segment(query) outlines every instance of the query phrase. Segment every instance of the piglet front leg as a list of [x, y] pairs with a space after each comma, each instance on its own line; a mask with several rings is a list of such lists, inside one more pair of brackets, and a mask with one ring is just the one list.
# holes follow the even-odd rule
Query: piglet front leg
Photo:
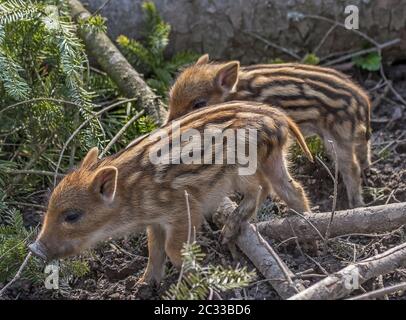
[[162, 279], [164, 273], [165, 257], [166, 259], [165, 250], [165, 238], [166, 240], [165, 230], [161, 226], [157, 225], [147, 227], [148, 245], [148, 249], [149, 255], [147, 267], [142, 278], [138, 282], [138, 284], [148, 284], [153, 285], [158, 287]]

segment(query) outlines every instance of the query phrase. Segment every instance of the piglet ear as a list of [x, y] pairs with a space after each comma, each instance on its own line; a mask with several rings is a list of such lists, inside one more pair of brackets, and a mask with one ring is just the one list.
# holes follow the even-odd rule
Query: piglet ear
[[209, 61], [209, 55], [207, 54], [205, 54], [199, 58], [195, 64], [196, 65], [203, 65], [208, 63]]
[[89, 167], [93, 164], [96, 163], [98, 156], [98, 152], [99, 152], [97, 147], [94, 147], [89, 151], [83, 160], [81, 164], [81, 168], [84, 168]]
[[217, 72], [215, 79], [215, 85], [220, 88], [224, 91], [231, 91], [237, 83], [238, 82], [239, 62], [237, 61], [231, 61], [220, 68]]
[[94, 177], [92, 182], [91, 187], [93, 191], [101, 196], [103, 200], [108, 203], [112, 203], [115, 197], [117, 186], [117, 181], [118, 171], [116, 167], [112, 166], [107, 166], [99, 169], [96, 173]]

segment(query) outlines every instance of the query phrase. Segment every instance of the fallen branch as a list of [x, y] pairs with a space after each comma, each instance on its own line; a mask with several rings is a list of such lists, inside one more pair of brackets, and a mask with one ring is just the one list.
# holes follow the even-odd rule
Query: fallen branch
[[[364, 233], [380, 233], [394, 230], [406, 224], [406, 203], [395, 203], [392, 204], [338, 211], [335, 212], [334, 219], [330, 229], [330, 237], [335, 237], [345, 235]], [[280, 241], [297, 236], [299, 241], [306, 241], [320, 238], [319, 234], [324, 234], [331, 218], [331, 212], [315, 213], [306, 214], [303, 218], [299, 216], [290, 216], [283, 218], [274, 218], [268, 221], [258, 223], [258, 229], [260, 233]], [[294, 229], [295, 233], [293, 233], [290, 224]]]
[[359, 288], [361, 284], [370, 279], [391, 272], [400, 267], [406, 265], [406, 243], [404, 243], [395, 247], [380, 254], [359, 262], [352, 264], [320, 281], [303, 291], [289, 298], [289, 300], [330, 300], [339, 299], [347, 296], [353, 291]]
[[383, 288], [373, 291], [354, 297], [347, 299], [350, 300], [369, 300], [382, 297], [383, 296], [399, 291], [405, 291], [406, 289], [406, 282], [404, 282], [389, 287]]
[[[93, 31], [89, 28], [80, 28], [78, 33], [83, 40], [89, 53], [96, 59], [103, 69], [117, 85], [124, 95], [130, 98], [137, 98], [140, 104], [147, 114], [153, 118], [159, 125], [163, 123], [166, 117], [166, 111], [163, 104], [138, 73], [134, 69], [105, 33]], [[72, 17], [77, 21], [84, 21], [90, 18], [91, 15], [78, 0], [69, 0], [68, 3], [70, 7]]]
[[[292, 280], [294, 275], [279, 257], [262, 236], [258, 233], [253, 225], [247, 223], [242, 225], [240, 234], [236, 240], [237, 245], [243, 253], [247, 256], [266, 279], [269, 279], [270, 284], [283, 299], [285, 299], [304, 289], [304, 287], [299, 279]], [[219, 208], [216, 215], [216, 223], [220, 225], [224, 223], [226, 215], [230, 214], [238, 206], [228, 198], [225, 199]], [[286, 274], [289, 276], [287, 280]]]

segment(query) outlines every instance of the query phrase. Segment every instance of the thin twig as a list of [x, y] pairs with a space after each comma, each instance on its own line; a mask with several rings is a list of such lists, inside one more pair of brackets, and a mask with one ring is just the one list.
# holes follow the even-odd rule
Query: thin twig
[[103, 8], [112, 0], [106, 0], [100, 7], [91, 14], [93, 16], [97, 15], [99, 12], [103, 10]]
[[392, 46], [400, 42], [400, 39], [394, 39], [379, 45], [379, 47], [375, 47], [361, 50], [351, 53], [348, 54], [327, 62], [322, 65], [325, 66], [331, 66], [342, 62], [350, 59], [370, 53], [374, 52], [378, 52], [382, 49], [387, 47]]
[[381, 297], [388, 294], [391, 294], [398, 291], [402, 290], [406, 290], [406, 282], [402, 282], [402, 283], [388, 287], [369, 292], [361, 295], [350, 298], [347, 300], [368, 300]]
[[[257, 227], [256, 221], [255, 220], [254, 228], [257, 236], [258, 242], [262, 244], [272, 256], [275, 260], [282, 271], [289, 285], [295, 289], [297, 291], [298, 291], [296, 287], [295, 287], [291, 276], [290, 275], [290, 271], [289, 271], [284, 263], [277, 254], [274, 250], [269, 244], [260, 234]], [[256, 200], [255, 214], [257, 212], [259, 205], [259, 203], [263, 189], [261, 185], [259, 185]]]
[[21, 202], [13, 201], [8, 201], [4, 203], [18, 206], [24, 206], [36, 208], [43, 210], [47, 209], [46, 208], [45, 206], [37, 204]]
[[105, 72], [98, 69], [92, 66], [90, 66], [90, 70], [98, 74], [103, 76], [107, 76], [107, 72], [106, 74]]
[[314, 48], [313, 53], [316, 54], [325, 42], [329, 36], [334, 30], [337, 26], [337, 24], [333, 24], [335, 25], [331, 26], [317, 46]]
[[[187, 191], [185, 189], [184, 193], [186, 202], [187, 213], [188, 217], [188, 232], [187, 243], [187, 247], [188, 249], [190, 245], [191, 235], [191, 231], [192, 227], [191, 216], [189, 200], [189, 195]], [[181, 282], [183, 277], [184, 271], [184, 262], [182, 262], [181, 268], [177, 283], [177, 288], [179, 288]]]
[[290, 50], [283, 47], [272, 42], [253, 32], [249, 31], [243, 31], [243, 33], [247, 34], [263, 42], [267, 45], [278, 50], [279, 50], [292, 57], [296, 60], [300, 60], [301, 58], [301, 57]]
[[294, 278], [297, 279], [314, 278], [323, 278], [327, 277], [327, 275], [315, 274], [305, 274], [300, 276], [295, 275]]
[[315, 269], [314, 271], [314, 268], [310, 268], [303, 271], [300, 271], [295, 274], [295, 276], [300, 276], [305, 274], [314, 273]]
[[325, 268], [317, 261], [309, 255], [305, 253], [305, 256], [315, 264], [319, 267], [319, 268], [325, 275], [329, 276], [329, 274]]
[[278, 248], [288, 242], [292, 240], [294, 240], [298, 238], [295, 236], [292, 237], [288, 237], [290, 238], [285, 239], [276, 245], [276, 248]]
[[[14, 104], [8, 106], [1, 110], [0, 109], [0, 114], [9, 110], [15, 107], [26, 104], [38, 102], [47, 101], [63, 104], [66, 104], [78, 107], [78, 108], [83, 109], [81, 105], [73, 102], [71, 101], [53, 98], [41, 97], [37, 98], [35, 98], [28, 100], [18, 102]], [[84, 109], [84, 111], [88, 111], [86, 110]]]
[[[47, 171], [39, 170], [17, 170], [9, 169], [5, 171], [5, 173], [10, 174], [24, 174], [41, 175], [50, 176], [54, 176], [55, 174], [56, 173]], [[59, 174], [58, 172], [57, 176], [59, 177], [63, 177], [66, 175], [62, 174]]]
[[381, 94], [380, 94], [372, 101], [371, 106], [371, 110], [375, 110], [378, 105], [380, 105], [381, 101], [385, 98], [387, 94], [390, 89], [391, 81], [388, 82], [384, 81], [383, 85], [386, 85], [384, 89]]
[[36, 234], [39, 224], [37, 224], [29, 233], [25, 238], [17, 242], [15, 245], [4, 252], [3, 253], [0, 257], [0, 260], [4, 257], [10, 252], [20, 245], [21, 244], [26, 242], [35, 232]]
[[334, 176], [329, 168], [322, 160], [319, 156], [314, 157], [316, 158], [316, 160], [320, 162], [320, 165], [321, 163], [324, 168], [325, 168], [332, 180], [334, 180]]
[[399, 142], [397, 141], [400, 140], [406, 133], [406, 131], [403, 131], [398, 137], [397, 139], [392, 141], [389, 143], [384, 147], [380, 150], [379, 149], [378, 156], [379, 156], [383, 153], [389, 148], [393, 145]]
[[[381, 63], [380, 69], [380, 73], [382, 77], [388, 84], [389, 88], [391, 91], [403, 105], [405, 108], [406, 106], [406, 101], [396, 90], [393, 86], [391, 82], [390, 83], [384, 71], [383, 66]], [[379, 51], [379, 55], [382, 56], [381, 51]]]
[[117, 133], [104, 149], [99, 156], [101, 158], [104, 156], [117, 141], [126, 130], [145, 113], [145, 110], [142, 110], [132, 117]]
[[291, 208], [289, 208], [290, 210], [303, 219], [312, 227], [323, 241], [325, 241], [324, 238], [324, 237], [315, 225], [305, 216], [295, 210]]
[[334, 145], [333, 141], [329, 140], [329, 142], [331, 145], [334, 155], [335, 169], [335, 173], [333, 183], [334, 181], [333, 201], [331, 213], [331, 216], [325, 233], [325, 237], [324, 241], [326, 246], [330, 235], [330, 233], [331, 225], [333, 221], [337, 203], [338, 185], [338, 158], [336, 149]]
[[0, 290], [0, 298], [10, 286], [21, 277], [22, 272], [26, 266], [32, 254], [33, 253], [29, 252], [22, 263], [13, 279]]
[[184, 192], [186, 203], [188, 218], [188, 230], [187, 245], [189, 246], [191, 239], [191, 231], [192, 227], [191, 220], [191, 215], [189, 199], [189, 195], [187, 191], [185, 190]]
[[[378, 283], [379, 289], [383, 289], [384, 287], [383, 275], [381, 273], [378, 277]], [[377, 255], [379, 254], [379, 252], [377, 248], [379, 246], [375, 245], [374, 254]], [[387, 296], [385, 293], [384, 298], [385, 300], [389, 300], [388, 294]]]
[[[347, 30], [348, 30], [345, 25], [345, 24], [339, 22], [332, 19], [327, 18], [322, 16], [316, 15], [303, 15], [303, 18], [319, 20], [328, 22], [336, 25], [346, 29]], [[378, 47], [380, 46], [380, 44], [370, 37], [364, 33], [355, 29], [351, 29], [350, 31], [360, 36], [371, 43]]]
[[387, 199], [385, 203], [385, 205], [387, 205], [391, 199], [393, 195], [397, 190], [396, 188], [392, 190]]
[[[254, 227], [257, 236], [258, 242], [262, 244], [272, 256], [278, 264], [290, 286], [294, 287], [292, 278], [291, 277], [284, 263], [269, 244], [268, 242], [263, 239], [259, 233], [256, 223], [255, 222]], [[259, 186], [256, 201], [256, 206], [255, 211], [256, 213], [259, 205], [259, 201], [261, 197], [262, 190], [262, 186]]]
[[303, 257], [305, 257], [304, 253], [298, 240], [297, 234], [296, 233], [290, 221], [288, 220], [287, 220], [290, 227], [292, 231], [292, 232], [294, 235], [295, 242], [298, 249], [300, 253]]
[[273, 249], [269, 244], [259, 233], [258, 229], [254, 226], [253, 226], [257, 234], [258, 240], [266, 249], [272, 256], [275, 260], [283, 273], [289, 285], [297, 291], [297, 289], [294, 285], [292, 278], [289, 273], [289, 271], [284, 263]]

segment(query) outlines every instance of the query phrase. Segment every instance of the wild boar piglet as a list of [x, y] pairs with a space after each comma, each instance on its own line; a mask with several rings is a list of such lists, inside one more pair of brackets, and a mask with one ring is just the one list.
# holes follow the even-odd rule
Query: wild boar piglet
[[137, 140], [117, 154], [98, 160], [98, 149], [94, 148], [90, 150], [78, 168], [63, 178], [52, 193], [41, 231], [35, 243], [30, 248], [36, 254], [48, 260], [77, 254], [101, 241], [147, 228], [149, 256], [148, 264], [142, 281], [160, 283], [166, 255], [176, 267], [182, 266], [181, 250], [188, 237], [188, 216], [184, 192], [188, 191], [192, 227], [198, 230], [204, 216], [212, 214], [225, 196], [238, 192], [243, 196], [238, 208], [231, 216], [223, 235], [227, 241], [239, 232], [239, 223], [248, 219], [254, 214], [259, 184], [263, 189], [260, 202], [273, 190], [288, 206], [300, 212], [310, 211], [306, 195], [300, 184], [291, 177], [286, 164], [285, 156], [289, 133], [297, 139], [307, 156], [312, 159], [303, 137], [294, 123], [279, 110], [254, 102], [230, 102], [193, 112]]
[[361, 170], [367, 168], [370, 164], [370, 101], [365, 91], [347, 76], [336, 70], [329, 68], [294, 63], [272, 64], [265, 64], [240, 67], [238, 61], [233, 61], [221, 63], [209, 63], [208, 55], [204, 55], [197, 62], [180, 73], [170, 92], [168, 122], [194, 110], [226, 101], [237, 100], [264, 102], [283, 111], [298, 125], [305, 136], [314, 135], [320, 136], [328, 153], [335, 159], [334, 146], [338, 159], [338, 166], [347, 190], [347, 194], [350, 207], [363, 206], [361, 183]]

